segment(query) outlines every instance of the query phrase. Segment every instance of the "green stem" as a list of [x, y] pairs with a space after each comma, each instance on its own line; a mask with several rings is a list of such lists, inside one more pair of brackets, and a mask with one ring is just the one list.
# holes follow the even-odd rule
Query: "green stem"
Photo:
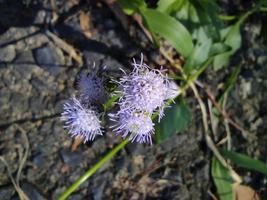
[[180, 93], [184, 93], [191, 84], [192, 83], [200, 76], [211, 63], [213, 60], [213, 58], [209, 58], [197, 71], [197, 72], [187, 79], [186, 83], [180, 88]]
[[58, 197], [58, 200], [64, 200], [76, 189], [91, 176], [106, 162], [109, 160], [119, 151], [127, 144], [129, 143], [129, 140], [124, 140], [112, 149], [100, 160], [90, 168], [78, 179], [66, 190]]
[[264, 6], [260, 7], [260, 11], [265, 12], [267, 12], [267, 7], [262, 7]]

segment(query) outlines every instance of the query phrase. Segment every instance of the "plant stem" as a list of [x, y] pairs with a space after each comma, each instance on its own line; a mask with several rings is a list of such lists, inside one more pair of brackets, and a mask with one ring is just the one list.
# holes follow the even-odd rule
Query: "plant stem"
[[103, 157], [95, 164], [90, 168], [66, 190], [58, 197], [58, 200], [64, 200], [75, 190], [84, 182], [98, 170], [103, 164], [109, 160], [119, 151], [127, 144], [129, 143], [129, 140], [124, 140], [112, 149]]

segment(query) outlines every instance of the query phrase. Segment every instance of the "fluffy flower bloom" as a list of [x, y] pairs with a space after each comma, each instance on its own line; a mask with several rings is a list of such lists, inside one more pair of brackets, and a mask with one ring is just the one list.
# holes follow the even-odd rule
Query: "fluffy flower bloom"
[[147, 65], [143, 63], [143, 58], [141, 58], [141, 62], [139, 64], [134, 61], [133, 65], [134, 67], [133, 71], [129, 75], [125, 74], [119, 81], [119, 89], [121, 94], [121, 98], [119, 100], [119, 104], [121, 109], [130, 110], [134, 110], [143, 111], [151, 114], [157, 109], [159, 112], [159, 119], [164, 116], [163, 110], [165, 102], [170, 96], [169, 79], [165, 76], [164, 76], [161, 70], [151, 69]]
[[64, 104], [64, 111], [61, 115], [61, 120], [65, 122], [65, 127], [73, 137], [77, 137], [82, 138], [85, 142], [90, 140], [91, 142], [95, 137], [97, 135], [102, 135], [100, 121], [97, 116], [97, 113], [91, 108], [86, 108], [86, 107], [82, 105], [80, 101], [74, 97], [69, 101], [69, 102]]
[[88, 75], [84, 74], [81, 75], [78, 81], [78, 92], [79, 96], [82, 101], [82, 102], [92, 104], [99, 104], [104, 103], [104, 102], [106, 98], [106, 93], [103, 82], [103, 79], [99, 77], [94, 73]]
[[148, 114], [143, 112], [138, 112], [132, 111], [134, 112], [128, 111], [123, 111], [125, 112], [120, 112], [115, 115], [113, 114], [109, 115], [111, 116], [111, 120], [115, 122], [116, 124], [112, 127], [114, 132], [116, 133], [116, 135], [122, 134], [123, 139], [124, 138], [128, 136], [130, 133], [129, 139], [131, 142], [148, 143], [152, 144], [152, 142], [151, 135], [154, 134], [154, 124]]

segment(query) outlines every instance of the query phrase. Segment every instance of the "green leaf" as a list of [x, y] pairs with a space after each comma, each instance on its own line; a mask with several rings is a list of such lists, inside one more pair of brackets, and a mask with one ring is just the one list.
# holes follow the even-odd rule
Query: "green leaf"
[[161, 119], [160, 123], [156, 122], [155, 124], [156, 136], [157, 143], [159, 143], [164, 140], [168, 138], [174, 134], [178, 133], [184, 130], [187, 126], [191, 120], [191, 116], [190, 112], [182, 99], [183, 98], [180, 98], [176, 99], [176, 103], [170, 105], [171, 107], [165, 109], [165, 116]]
[[113, 103], [120, 97], [117, 95], [113, 95], [102, 105], [103, 107], [103, 109], [105, 112], [112, 107]]
[[218, 70], [227, 65], [228, 65], [229, 59], [231, 55], [232, 55], [240, 48], [241, 44], [241, 40], [240, 27], [240, 23], [237, 23], [237, 24], [231, 27], [224, 41], [224, 44], [229, 45], [231, 48], [231, 50], [222, 54], [215, 56], [213, 64], [214, 70]]
[[185, 57], [189, 56], [193, 48], [193, 44], [192, 39], [190, 34], [184, 26], [180, 22], [176, 20], [172, 17], [168, 15], [152, 9], [142, 9], [141, 13], [145, 20], [150, 31], [154, 32], [152, 33], [157, 33], [164, 38], [181, 54]]
[[211, 172], [213, 180], [215, 184], [217, 191], [218, 196], [219, 194], [220, 200], [232, 200], [232, 179], [227, 169], [214, 157], [213, 156], [212, 161]]
[[145, 0], [118, 0], [119, 5], [122, 9], [127, 15], [132, 15], [133, 13], [138, 11], [138, 10], [146, 7], [146, 5], [144, 1]]
[[171, 12], [179, 10], [183, 4], [184, 4], [185, 0], [159, 0], [157, 4], [157, 10], [163, 13], [170, 14]]
[[225, 82], [222, 89], [224, 91], [216, 98], [218, 102], [222, 102], [221, 101], [225, 94], [227, 94], [231, 89], [234, 85], [236, 81], [241, 68], [241, 64], [239, 64], [239, 65], [235, 67], [233, 71], [230, 75], [229, 77]]
[[231, 48], [231, 47], [223, 43], [216, 43], [212, 44], [212, 45], [210, 49], [209, 56], [216, 56], [216, 55], [224, 53], [232, 49]]
[[202, 64], [206, 61], [209, 56], [210, 49], [212, 44], [212, 40], [209, 38], [207, 36], [202, 28], [200, 28], [198, 32], [198, 37], [197, 35], [198, 41], [198, 42], [195, 46], [192, 52], [188, 58], [183, 68], [184, 68], [184, 72], [187, 74], [189, 74], [193, 72], [192, 69], [197, 70], [201, 64]]
[[254, 170], [264, 174], [265, 175], [267, 175], [267, 165], [263, 162], [249, 157], [249, 156], [242, 154], [231, 151], [228, 151], [224, 149], [220, 149], [221, 154], [226, 158], [231, 160], [232, 162], [241, 167]]
[[[188, 29], [192, 35], [196, 35], [194, 34], [199, 31], [197, 30], [200, 28], [204, 29], [205, 32], [208, 37], [209, 38], [216, 42], [220, 42], [220, 37], [219, 30], [221, 29], [222, 25], [221, 21], [217, 18], [219, 7], [216, 3], [217, 2], [209, 1], [185, 1], [176, 13], [176, 18], [182, 21]], [[194, 39], [198, 40], [197, 36]]]
[[[242, 16], [241, 16], [237, 22], [232, 26], [230, 28], [222, 30], [221, 33], [221, 37], [223, 38], [224, 44], [229, 45], [231, 48], [231, 50], [222, 54], [215, 56], [214, 60], [213, 65], [214, 70], [218, 70], [222, 68], [223, 67], [228, 65], [230, 56], [232, 55], [240, 48], [241, 44], [241, 40], [240, 27], [244, 20], [253, 12], [249, 11]], [[228, 30], [228, 31], [226, 34], [227, 29]]]
[[221, 26], [222, 28], [222, 24], [221, 22], [218, 18], [217, 15], [219, 11], [219, 7], [215, 1], [191, 1], [191, 2], [195, 9], [199, 20], [199, 24], [198, 25], [204, 28], [206, 33], [210, 39], [211, 38], [216, 42], [220, 41], [220, 36], [219, 31]]

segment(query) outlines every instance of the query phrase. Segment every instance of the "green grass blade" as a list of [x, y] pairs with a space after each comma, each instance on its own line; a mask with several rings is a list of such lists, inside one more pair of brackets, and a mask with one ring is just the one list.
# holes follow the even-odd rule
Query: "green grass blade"
[[192, 38], [190, 34], [186, 28], [179, 21], [168, 15], [152, 9], [143, 9], [142, 8], [141, 13], [145, 20], [150, 31], [154, 33], [158, 33], [161, 37], [165, 38], [177, 51], [185, 57], [189, 56], [193, 48], [193, 43]]
[[229, 151], [224, 149], [220, 149], [221, 155], [228, 159], [229, 159], [238, 166], [241, 167], [257, 171], [264, 174], [265, 175], [267, 175], [267, 165], [263, 162], [252, 158], [246, 155], [240, 153], [232, 152], [234, 151]]
[[91, 176], [106, 162], [109, 160], [119, 151], [127, 144], [130, 142], [128, 140], [124, 140], [114, 148], [111, 150], [94, 165], [90, 168], [78, 179], [66, 190], [58, 197], [58, 200], [64, 200], [76, 189]]
[[218, 196], [219, 194], [220, 200], [232, 200], [232, 179], [227, 169], [214, 157], [213, 156], [212, 161], [211, 172], [213, 180], [215, 184], [217, 191]]

